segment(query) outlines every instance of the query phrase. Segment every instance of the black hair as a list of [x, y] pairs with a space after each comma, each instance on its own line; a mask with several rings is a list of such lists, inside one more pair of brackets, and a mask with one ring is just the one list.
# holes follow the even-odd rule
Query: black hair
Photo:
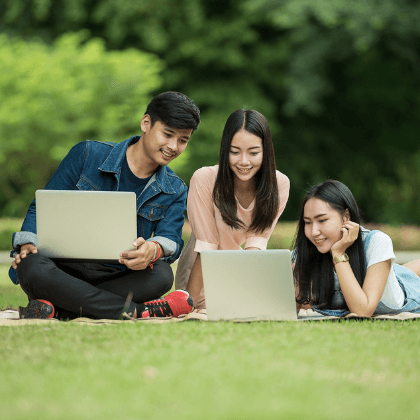
[[[298, 303], [306, 304], [311, 303], [321, 306], [331, 307], [332, 297], [334, 293], [334, 272], [331, 254], [329, 252], [324, 254], [319, 252], [315, 246], [305, 235], [304, 208], [308, 200], [312, 198], [317, 198], [323, 201], [343, 216], [348, 209], [350, 220], [360, 225], [361, 221], [361, 215], [355, 199], [349, 188], [341, 182], [334, 180], [328, 180], [310, 188], [304, 197], [301, 204], [301, 212], [293, 246], [294, 276], [299, 292], [297, 299]], [[361, 231], [359, 227], [359, 234], [357, 239], [347, 250], [351, 267], [359, 284], [362, 288], [366, 272], [364, 250]]]
[[169, 127], [177, 129], [193, 129], [193, 131], [197, 129], [200, 121], [200, 111], [196, 104], [189, 98], [185, 95], [179, 92], [168, 91], [155, 96], [149, 104], [145, 113], [150, 115], [152, 127], [157, 120]]
[[276, 173], [276, 166], [273, 143], [268, 123], [265, 117], [259, 111], [240, 109], [233, 112], [229, 117], [225, 125], [222, 137], [219, 159], [219, 168], [213, 192], [213, 199], [220, 212], [225, 223], [235, 229], [239, 229], [244, 226], [237, 216], [237, 205], [234, 192], [234, 175], [229, 165], [229, 158], [231, 142], [235, 134], [242, 129], [262, 139], [263, 159], [261, 167], [254, 177], [256, 195], [251, 224], [248, 231], [261, 232], [271, 226], [278, 212], [279, 206], [279, 194]]

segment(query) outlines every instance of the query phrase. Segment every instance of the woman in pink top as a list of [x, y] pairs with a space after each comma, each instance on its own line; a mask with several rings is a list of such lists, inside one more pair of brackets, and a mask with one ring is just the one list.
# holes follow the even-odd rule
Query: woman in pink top
[[196, 309], [205, 309], [205, 301], [200, 254], [202, 250], [240, 250], [243, 244], [245, 250], [266, 249], [269, 238], [288, 201], [290, 185], [288, 177], [276, 170], [273, 144], [267, 119], [257, 111], [240, 109], [232, 113], [227, 120], [222, 137], [219, 161], [219, 165], [201, 168], [195, 172], [191, 179], [187, 205], [188, 216], [192, 231], [190, 238], [180, 257], [175, 280], [176, 288], [188, 290], [193, 299]]

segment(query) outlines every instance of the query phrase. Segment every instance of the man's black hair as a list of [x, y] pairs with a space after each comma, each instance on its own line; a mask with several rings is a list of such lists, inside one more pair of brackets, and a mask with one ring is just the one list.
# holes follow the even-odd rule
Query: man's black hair
[[153, 98], [146, 110], [145, 114], [150, 115], [152, 127], [157, 120], [169, 127], [177, 129], [193, 129], [193, 131], [197, 129], [200, 121], [200, 111], [193, 101], [185, 95], [179, 92], [168, 91], [160, 94]]

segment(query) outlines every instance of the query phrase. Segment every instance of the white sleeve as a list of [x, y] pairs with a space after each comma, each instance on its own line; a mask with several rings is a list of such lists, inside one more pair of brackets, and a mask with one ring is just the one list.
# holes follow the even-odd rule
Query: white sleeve
[[393, 250], [393, 246], [391, 238], [386, 234], [380, 231], [374, 233], [371, 239], [367, 249], [366, 255], [367, 263], [367, 267], [369, 267], [380, 262], [386, 261], [390, 259], [393, 264], [396, 258]]

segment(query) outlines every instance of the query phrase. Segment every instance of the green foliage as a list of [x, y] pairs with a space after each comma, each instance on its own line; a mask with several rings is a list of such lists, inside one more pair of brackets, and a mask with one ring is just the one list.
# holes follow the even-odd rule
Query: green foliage
[[20, 226], [18, 229], [13, 229], [15, 230], [9, 229], [0, 231], [0, 251], [8, 251], [8, 250], [12, 249], [12, 237], [13, 233], [20, 230]]
[[[110, 0], [39, 0], [30, 2], [16, 0], [0, 4], [3, 30], [29, 39], [36, 36], [50, 42], [66, 32], [88, 28], [93, 36], [101, 37], [108, 49], [138, 48], [158, 55], [166, 63], [162, 85], [153, 87], [155, 93], [164, 90], [180, 90], [190, 96], [202, 109], [202, 124], [192, 140], [183, 159], [174, 161], [172, 166], [187, 182], [196, 168], [217, 163], [220, 139], [225, 121], [231, 112], [240, 107], [256, 108], [268, 118], [275, 143], [278, 168], [291, 178], [292, 191], [283, 218], [294, 221], [298, 215], [300, 199], [309, 185], [328, 178], [340, 179], [352, 189], [368, 220], [379, 222], [420, 224], [419, 201], [419, 165], [418, 118], [420, 107], [418, 68], [420, 57], [416, 47], [420, 40], [420, 3], [409, 0], [356, 0], [349, 2], [338, 0], [234, 0], [223, 2], [215, 0], [127, 0], [121, 3]], [[64, 101], [70, 93], [63, 93]]]
[[[280, 119], [283, 127], [282, 135], [288, 142], [283, 158], [291, 163], [285, 171], [291, 178], [292, 184], [302, 189], [327, 178], [339, 179], [351, 188], [364, 212], [366, 219], [397, 224], [419, 224], [420, 218], [417, 209], [420, 202], [416, 191], [420, 187], [418, 175], [419, 143], [417, 139], [419, 132], [417, 121], [420, 110], [420, 98], [414, 93], [419, 89], [418, 65], [420, 58], [415, 46], [420, 38], [420, 28], [417, 23], [420, 12], [420, 5], [406, 0], [392, 1], [365, 1], [345, 2], [325, 0], [314, 2], [307, 0], [276, 1], [254, 0], [247, 3], [250, 11], [268, 17], [270, 24], [285, 31], [291, 43], [291, 52], [288, 58], [286, 94]], [[299, 208], [298, 196], [292, 192], [288, 207]]]
[[88, 39], [89, 33], [85, 32], [66, 34], [56, 40], [51, 46], [36, 41], [26, 42], [0, 34], [0, 146], [1, 178], [0, 214], [11, 216], [23, 215], [34, 195], [35, 189], [43, 187], [60, 161], [74, 144], [85, 139], [95, 139], [103, 141], [121, 141], [139, 132], [138, 125], [150, 98], [150, 93], [161, 85], [159, 73], [162, 67], [160, 60], [153, 55], [132, 49], [107, 52], [101, 39]]
[[12, 248], [12, 237], [13, 233], [20, 230], [23, 220], [19, 219], [1, 218], [0, 221], [0, 251], [10, 251]]

